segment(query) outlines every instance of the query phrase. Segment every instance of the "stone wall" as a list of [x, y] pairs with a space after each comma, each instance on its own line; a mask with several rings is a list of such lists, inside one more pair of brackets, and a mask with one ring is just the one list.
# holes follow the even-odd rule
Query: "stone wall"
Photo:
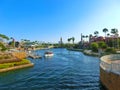
[[100, 67], [100, 79], [103, 85], [109, 90], [120, 90], [120, 75], [110, 72], [105, 71], [105, 70]]

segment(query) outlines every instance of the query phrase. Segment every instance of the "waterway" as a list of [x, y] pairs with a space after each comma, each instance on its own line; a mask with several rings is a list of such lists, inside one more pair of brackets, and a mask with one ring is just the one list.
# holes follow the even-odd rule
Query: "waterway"
[[[42, 59], [33, 59], [27, 58], [36, 65], [34, 67], [17, 70], [7, 72], [3, 73], [0, 73], [0, 90], [102, 90], [99, 77], [99, 58], [90, 56], [87, 56], [80, 52], [73, 51], [69, 51], [65, 49], [57, 48], [59, 49], [52, 49], [50, 50], [54, 52], [54, 56], [50, 58], [47, 58], [43, 57]], [[39, 54], [43, 56], [46, 50], [37, 50], [36, 52]]]

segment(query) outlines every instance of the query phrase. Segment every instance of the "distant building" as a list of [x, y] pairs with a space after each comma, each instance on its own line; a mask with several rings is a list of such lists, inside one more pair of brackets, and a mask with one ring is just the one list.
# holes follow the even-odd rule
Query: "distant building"
[[62, 37], [61, 37], [59, 42], [58, 42], [62, 48], [63, 40], [62, 42]]
[[59, 43], [59, 44], [63, 44], [62, 38], [61, 36]]
[[101, 36], [97, 37], [94, 36], [90, 38], [90, 42], [94, 42], [105, 41], [105, 38]]

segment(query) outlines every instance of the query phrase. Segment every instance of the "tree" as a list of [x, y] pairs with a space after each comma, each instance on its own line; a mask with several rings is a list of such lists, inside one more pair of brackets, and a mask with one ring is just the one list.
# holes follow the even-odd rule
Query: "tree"
[[68, 43], [71, 41], [71, 38], [69, 38], [67, 39]]
[[106, 49], [107, 47], [106, 43], [102, 41], [100, 42], [98, 42], [98, 47], [101, 49]]
[[99, 33], [100, 32], [96, 31], [94, 32], [94, 33], [97, 38]]
[[74, 45], [75, 38], [74, 37], [70, 38], [72, 39]]
[[111, 34], [107, 33], [107, 42], [106, 42], [109, 47], [109, 42], [111, 38], [109, 38], [110, 35]]
[[12, 39], [12, 45], [14, 49], [15, 46], [15, 40], [12, 36], [10, 39]]
[[82, 38], [85, 38], [84, 34], [83, 36], [82, 34]]
[[9, 40], [9, 37], [5, 35], [1, 34], [0, 33], [0, 37], [3, 39]]
[[110, 35], [108, 32], [107, 36], [109, 37]]
[[[118, 29], [114, 28], [115, 29], [111, 29], [111, 32], [114, 36], [115, 37], [119, 38], [118, 37]], [[117, 47], [119, 47], [119, 43], [117, 41]], [[114, 37], [114, 41], [113, 45], [115, 45], [115, 39]]]
[[0, 51], [5, 51], [7, 49], [1, 41], [0, 44]]
[[106, 34], [108, 31], [108, 29], [106, 28], [104, 28], [103, 31], [105, 33], [105, 37], [106, 39]]
[[104, 28], [103, 31], [105, 34], [105, 43], [106, 41], [106, 34], [108, 31], [108, 29], [106, 28]]
[[87, 42], [88, 35], [85, 36]]
[[91, 39], [93, 35], [91, 33], [89, 36], [89, 42], [91, 42]]
[[118, 34], [118, 29], [114, 28], [115, 29], [111, 29], [111, 33], [115, 35]]

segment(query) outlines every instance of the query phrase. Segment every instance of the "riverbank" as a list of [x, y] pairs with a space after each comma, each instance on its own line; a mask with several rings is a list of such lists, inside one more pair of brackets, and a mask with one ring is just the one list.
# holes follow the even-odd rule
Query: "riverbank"
[[99, 56], [99, 53], [95, 53], [90, 50], [77, 49], [75, 49], [71, 48], [73, 49], [67, 48], [67, 50], [73, 51], [77, 51], [82, 52], [86, 55], [99, 57], [97, 56]]
[[74, 51], [78, 51], [83, 52], [83, 49], [79, 49], [67, 48], [67, 50]]
[[17, 66], [10, 67], [8, 68], [0, 69], [0, 73], [3, 72], [7, 72], [8, 71], [20, 69], [30, 67], [34, 66], [34, 64], [32, 63], [28, 63], [30, 64], [25, 64]]
[[34, 66], [33, 62], [32, 64], [30, 60], [24, 59], [28, 56], [27, 55], [25, 52], [12, 52], [10, 53], [6, 52], [2, 52], [0, 55], [0, 72], [4, 72], [18, 69], [29, 67]]

